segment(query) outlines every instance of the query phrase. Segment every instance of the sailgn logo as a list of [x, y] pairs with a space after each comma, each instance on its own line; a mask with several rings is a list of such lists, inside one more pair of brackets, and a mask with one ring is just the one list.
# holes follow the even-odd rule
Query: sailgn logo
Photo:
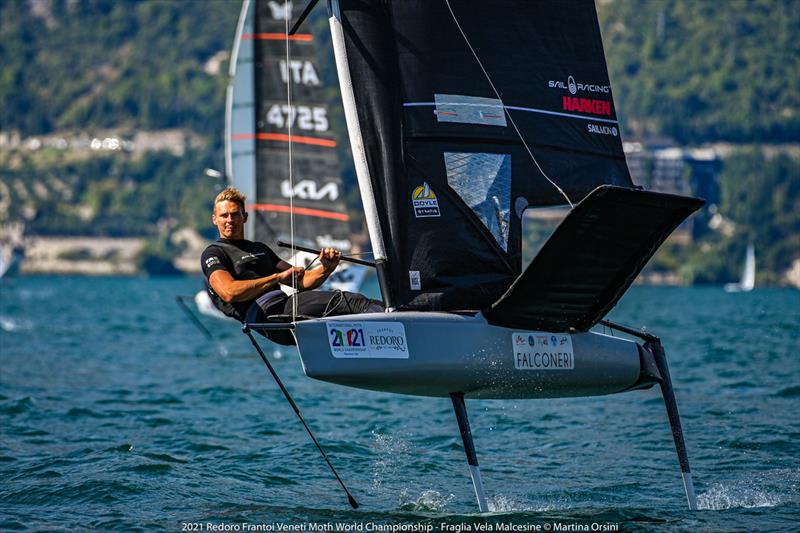
[[424, 181], [423, 185], [416, 187], [412, 194], [412, 203], [416, 218], [439, 217], [440, 215], [438, 200], [435, 194], [430, 188], [428, 184]]
[[334, 202], [339, 196], [339, 192], [338, 185], [334, 182], [328, 182], [318, 190], [316, 182], [309, 180], [302, 180], [293, 186], [288, 180], [284, 180], [281, 184], [281, 193], [283, 197], [289, 198], [293, 197], [305, 200], [320, 200], [327, 199]]

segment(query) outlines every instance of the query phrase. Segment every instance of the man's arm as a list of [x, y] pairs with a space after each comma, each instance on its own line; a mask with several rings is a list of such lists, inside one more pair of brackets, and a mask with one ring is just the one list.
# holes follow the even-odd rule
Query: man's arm
[[341, 257], [341, 252], [331, 248], [326, 248], [320, 251], [319, 259], [322, 266], [311, 270], [307, 270], [298, 282], [299, 289], [308, 290], [314, 289], [322, 285], [327, 278], [331, 275], [338, 265]]
[[[302, 273], [302, 268], [290, 266], [284, 263], [289, 268], [281, 272], [253, 280], [235, 280], [227, 270], [216, 270], [209, 276], [209, 283], [216, 294], [226, 303], [253, 300], [273, 288], [277, 288], [278, 283], [290, 284], [292, 275]], [[302, 276], [299, 281], [302, 285]]]

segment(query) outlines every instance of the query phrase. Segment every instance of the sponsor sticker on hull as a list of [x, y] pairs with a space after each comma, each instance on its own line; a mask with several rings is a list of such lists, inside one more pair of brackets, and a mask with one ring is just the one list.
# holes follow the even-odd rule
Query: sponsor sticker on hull
[[340, 358], [406, 359], [410, 357], [403, 323], [389, 322], [337, 322], [327, 324], [328, 343], [333, 357]]
[[527, 332], [516, 332], [512, 334], [512, 345], [515, 368], [519, 370], [574, 370], [574, 352], [570, 334], [529, 331]]

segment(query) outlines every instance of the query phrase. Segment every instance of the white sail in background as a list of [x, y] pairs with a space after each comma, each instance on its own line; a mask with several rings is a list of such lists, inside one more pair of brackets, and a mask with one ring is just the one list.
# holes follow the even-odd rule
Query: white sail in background
[[724, 288], [726, 292], [748, 292], [753, 290], [755, 286], [755, 255], [754, 246], [752, 243], [747, 246], [744, 268], [741, 280], [737, 283], [727, 283]]

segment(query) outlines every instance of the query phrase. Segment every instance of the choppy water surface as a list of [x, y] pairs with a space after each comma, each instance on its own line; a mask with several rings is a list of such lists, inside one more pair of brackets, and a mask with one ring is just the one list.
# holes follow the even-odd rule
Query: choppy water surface
[[243, 532], [247, 526], [277, 531], [289, 524], [306, 529], [349, 526], [366, 531], [438, 530], [445, 523], [454, 531], [500, 531], [509, 524], [532, 531], [586, 530], [594, 525], [608, 530], [673, 531], [790, 530], [800, 518], [800, 349], [800, 291], [760, 289], [748, 294], [726, 294], [720, 289], [633, 288], [610, 317], [620, 322], [645, 327], [662, 337], [669, 357], [702, 511], [687, 512], [677, 462], [662, 401], [656, 389], [598, 398], [521, 401], [468, 401], [473, 432], [493, 513], [478, 516], [459, 435], [449, 400], [394, 396], [339, 387], [306, 379], [294, 352], [270, 353], [275, 366], [362, 508], [350, 510], [342, 493], [251, 346], [235, 325], [207, 322], [219, 339], [211, 344], [187, 321], [174, 301], [175, 295], [193, 293], [198, 280], [22, 277], [0, 285], [0, 529], [78, 529], [205, 530], [208, 523]]

